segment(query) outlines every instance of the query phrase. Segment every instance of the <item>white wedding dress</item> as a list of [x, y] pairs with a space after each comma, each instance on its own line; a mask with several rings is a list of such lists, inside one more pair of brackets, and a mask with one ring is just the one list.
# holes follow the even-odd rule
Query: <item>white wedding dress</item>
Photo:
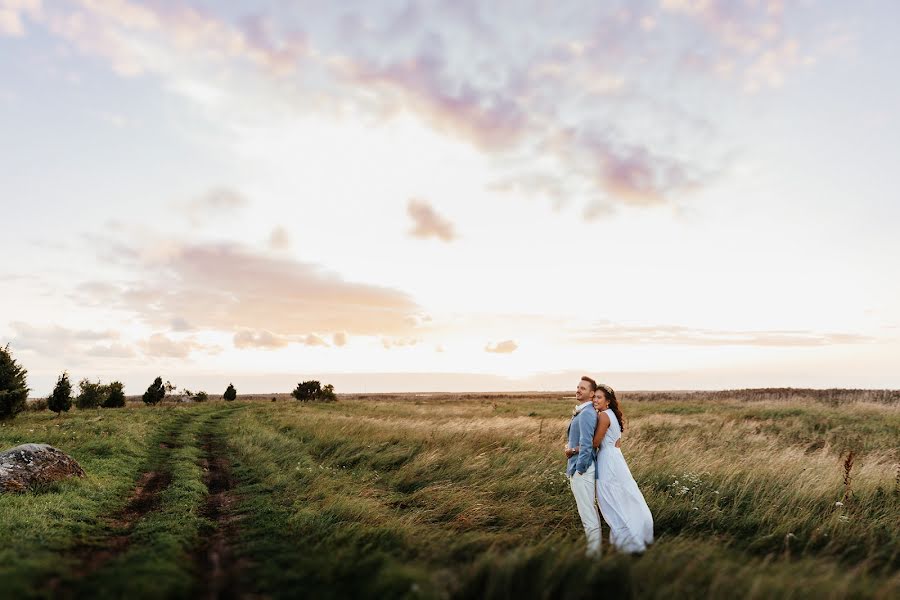
[[610, 419], [610, 425], [601, 442], [597, 459], [597, 499], [602, 516], [610, 527], [610, 543], [619, 551], [630, 553], [643, 552], [653, 541], [653, 519], [645, 500], [627, 465], [621, 450], [614, 445], [622, 435], [618, 420], [611, 408], [604, 411]]

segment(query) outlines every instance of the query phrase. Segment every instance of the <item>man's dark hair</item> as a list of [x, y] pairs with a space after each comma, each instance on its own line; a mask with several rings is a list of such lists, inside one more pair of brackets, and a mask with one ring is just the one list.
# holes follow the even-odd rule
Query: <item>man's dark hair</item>
[[582, 376], [580, 380], [588, 382], [591, 386], [591, 391], [595, 391], [598, 389], [598, 385], [596, 381], [593, 379], [587, 376]]

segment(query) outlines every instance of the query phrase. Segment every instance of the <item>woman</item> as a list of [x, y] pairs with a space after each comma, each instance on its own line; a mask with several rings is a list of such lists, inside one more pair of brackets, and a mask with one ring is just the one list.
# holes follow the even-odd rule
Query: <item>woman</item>
[[641, 553], [653, 542], [653, 522], [651, 513], [626, 463], [622, 452], [616, 445], [622, 434], [624, 422], [614, 391], [601, 383], [594, 395], [593, 403], [598, 415], [598, 421], [593, 440], [593, 446], [598, 449], [597, 466], [595, 470], [597, 499], [602, 516], [610, 527], [610, 543], [619, 551], [630, 553]]

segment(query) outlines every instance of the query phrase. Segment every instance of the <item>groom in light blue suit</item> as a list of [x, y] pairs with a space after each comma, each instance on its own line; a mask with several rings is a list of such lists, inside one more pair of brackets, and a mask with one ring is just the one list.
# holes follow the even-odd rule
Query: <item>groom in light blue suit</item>
[[599, 515], [595, 500], [595, 485], [594, 481], [595, 459], [592, 446], [592, 442], [597, 423], [597, 414], [592, 404], [593, 395], [597, 388], [596, 381], [584, 375], [580, 380], [576, 390], [576, 408], [569, 426], [566, 453], [567, 458], [567, 474], [587, 538], [587, 552], [591, 555], [599, 555], [601, 550], [601, 535]]

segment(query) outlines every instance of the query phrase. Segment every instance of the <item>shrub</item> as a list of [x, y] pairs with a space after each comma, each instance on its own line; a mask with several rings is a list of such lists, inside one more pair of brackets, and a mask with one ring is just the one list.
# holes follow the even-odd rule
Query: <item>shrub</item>
[[208, 399], [208, 394], [204, 391], [199, 391], [193, 396], [193, 400], [197, 402], [206, 402]]
[[145, 404], [151, 405], [155, 405], [164, 399], [166, 392], [166, 388], [163, 383], [161, 377], [157, 377], [152, 384], [148, 387], [147, 391], [143, 394], [142, 398]]
[[302, 402], [313, 401], [323, 401], [328, 402], [335, 401], [336, 397], [333, 386], [328, 383], [323, 389], [319, 381], [311, 380], [299, 383], [291, 395], [298, 400]]
[[0, 420], [11, 419], [18, 413], [25, 409], [29, 389], [26, 385], [27, 370], [17, 364], [9, 351], [9, 344], [4, 348], [0, 348]]
[[27, 402], [26, 406], [26, 410], [36, 412], [41, 412], [48, 409], [48, 403], [47, 399], [40, 398], [40, 399], [31, 400]]
[[234, 401], [237, 396], [236, 390], [233, 385], [234, 384], [229, 383], [229, 385], [223, 395], [223, 398], [227, 401]]
[[57, 382], [51, 394], [46, 401], [46, 408], [57, 413], [58, 417], [63, 411], [68, 412], [72, 405], [72, 387], [67, 372], [63, 372], [59, 377]]
[[107, 393], [106, 386], [102, 385], [99, 380], [96, 382], [92, 382], [85, 378], [79, 382], [79, 386], [80, 392], [75, 401], [76, 406], [80, 409], [98, 408], [105, 402]]
[[115, 381], [105, 386], [106, 393], [106, 397], [102, 405], [105, 408], [125, 407], [126, 399], [123, 389], [123, 385], [120, 381]]

